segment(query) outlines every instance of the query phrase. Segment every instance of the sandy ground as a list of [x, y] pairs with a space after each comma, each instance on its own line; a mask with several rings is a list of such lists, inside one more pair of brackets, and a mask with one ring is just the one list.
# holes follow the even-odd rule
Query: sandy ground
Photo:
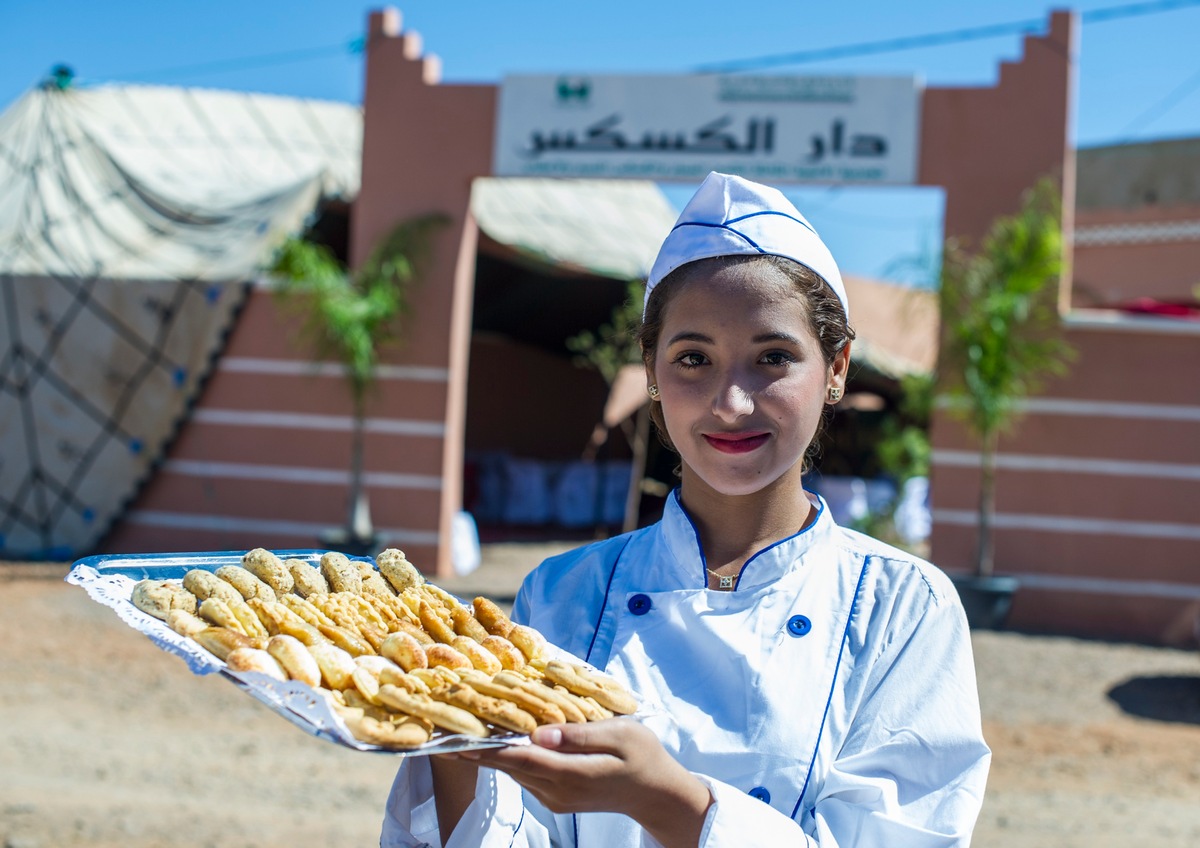
[[[306, 735], [221, 679], [193, 677], [179, 659], [162, 652], [79, 589], [61, 582], [65, 567], [17, 567], [0, 563], [0, 670], [0, 838], [3, 848], [201, 846], [228, 848], [377, 845], [382, 808], [398, 760], [392, 755], [363, 754]], [[987, 736], [994, 750], [993, 772], [974, 845], [1000, 848], [1169, 848], [1200, 845], [1200, 653], [1005, 633], [977, 633], [975, 647]], [[479, 591], [510, 598], [516, 578], [554, 546], [500, 546], [487, 546], [483, 569], [446, 585], [462, 594]]]

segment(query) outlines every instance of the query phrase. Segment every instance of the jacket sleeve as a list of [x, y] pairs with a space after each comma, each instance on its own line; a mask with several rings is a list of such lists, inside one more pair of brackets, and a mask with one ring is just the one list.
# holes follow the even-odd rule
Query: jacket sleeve
[[844, 743], [813, 796], [793, 820], [731, 786], [702, 776], [714, 798], [700, 844], [702, 848], [735, 845], [776, 846], [820, 846], [824, 848], [881, 845], [897, 848], [967, 847], [981, 804], [991, 756], [982, 736], [975, 674], [966, 620], [947, 583], [949, 595], [934, 595], [932, 602], [922, 605], [911, 626], [896, 628], [896, 637], [883, 646], [849, 696], [857, 700], [848, 714], [850, 726]]
[[[560, 842], [553, 841], [547, 828], [525, 805], [526, 798], [519, 785], [505, 775], [490, 769], [481, 768], [474, 798], [444, 848], [547, 848]], [[381, 848], [442, 848], [433, 793], [431, 768], [427, 757], [405, 756], [388, 797], [380, 842]]]

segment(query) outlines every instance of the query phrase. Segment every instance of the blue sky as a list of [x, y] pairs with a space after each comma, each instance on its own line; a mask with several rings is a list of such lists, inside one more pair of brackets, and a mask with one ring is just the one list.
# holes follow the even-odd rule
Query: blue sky
[[[413, 0], [398, 3], [406, 28], [421, 33], [427, 52], [440, 56], [446, 82], [500, 82], [506, 73], [685, 73], [713, 64], [1019, 22], [1047, 21], [1050, 10], [1069, 6], [1032, 0], [860, 0], [856, 4], [774, 0], [745, 4], [698, 0], [686, 4], [632, 0], [568, 3], [539, 0]], [[127, 0], [0, 0], [0, 110], [6, 107], [60, 62], [72, 66], [80, 83], [133, 82], [224, 88], [358, 102], [362, 91], [362, 57], [352, 47], [364, 32], [368, 11], [382, 4], [307, 0], [218, 0], [150, 3]], [[1200, 1], [1079, 0], [1068, 7], [1083, 13], [1074, 137], [1079, 146], [1200, 135]], [[920, 255], [934, 253], [940, 232], [941, 196], [934, 190], [812, 188], [788, 191], [825, 237], [846, 272], [881, 276]], [[1000, 62], [1020, 57], [1020, 34], [1011, 32], [995, 37], [811, 63], [770, 65], [764, 73], [915, 74], [930, 85], [987, 85], [995, 82]], [[1101, 10], [1134, 7], [1160, 9], [1155, 13], [1102, 20]]]

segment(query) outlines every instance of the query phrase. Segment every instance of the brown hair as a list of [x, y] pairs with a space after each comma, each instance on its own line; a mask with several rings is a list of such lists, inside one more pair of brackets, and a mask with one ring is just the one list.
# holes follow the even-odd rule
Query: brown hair
[[[827, 366], [832, 365], [836, 357], [855, 337], [841, 302], [824, 279], [808, 267], [789, 259], [773, 255], [752, 256], [730, 255], [693, 261], [677, 268], [661, 280], [651, 292], [638, 333], [644, 363], [652, 370], [667, 306], [675, 294], [695, 272], [703, 270], [711, 274], [727, 267], [753, 263], [762, 263], [784, 274], [804, 300], [810, 328], [817, 339]], [[650, 413], [660, 440], [667, 448], [677, 452], [669, 437], [660, 404], [651, 402]], [[818, 450], [819, 438], [825, 425], [825, 415], [805, 453], [804, 470], [808, 470]]]

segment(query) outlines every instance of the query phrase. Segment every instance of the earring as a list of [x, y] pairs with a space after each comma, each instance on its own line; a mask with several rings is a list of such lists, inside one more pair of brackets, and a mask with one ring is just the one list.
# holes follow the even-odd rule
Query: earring
[[647, 389], [648, 394], [650, 398], [654, 401], [659, 400], [660, 393], [658, 388], [656, 384], [651, 384]]
[[828, 390], [828, 402], [836, 404], [842, 398], [842, 388], [835, 386], [831, 386]]

